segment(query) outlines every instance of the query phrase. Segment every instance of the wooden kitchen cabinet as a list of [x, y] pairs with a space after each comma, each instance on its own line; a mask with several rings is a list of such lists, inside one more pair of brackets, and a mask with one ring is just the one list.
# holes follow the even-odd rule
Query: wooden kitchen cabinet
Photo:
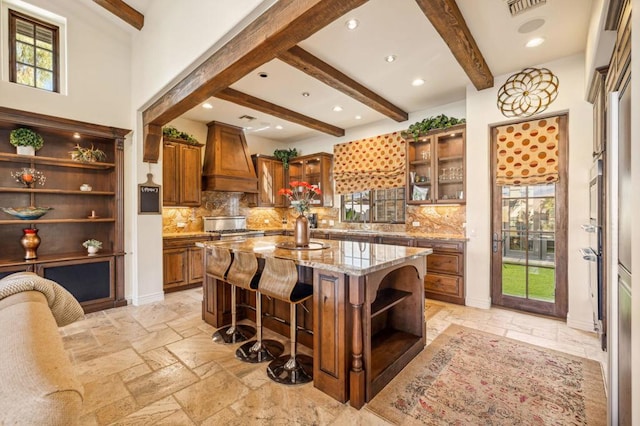
[[464, 270], [465, 244], [462, 242], [455, 242], [436, 240], [416, 239], [416, 246], [432, 248], [434, 252], [427, 257], [427, 274], [424, 281], [425, 292], [425, 296], [431, 299], [464, 305], [465, 303], [464, 280]]
[[210, 241], [208, 237], [181, 237], [177, 238], [163, 238], [163, 290], [167, 292], [181, 290], [202, 285], [204, 277], [203, 264], [203, 248], [194, 246], [196, 242]]
[[[27, 127], [44, 137], [44, 146], [33, 156], [18, 155], [9, 143], [0, 144], [0, 206], [11, 207], [44, 206], [53, 208], [39, 219], [23, 220], [0, 212], [0, 239], [3, 243], [0, 252], [0, 276], [19, 271], [30, 271], [54, 280], [71, 292], [87, 312], [127, 305], [124, 289], [124, 138], [131, 131], [116, 128], [0, 107], [0, 140], [8, 141], [11, 130], [21, 127]], [[24, 228], [37, 228], [41, 240], [36, 259], [24, 261], [24, 250], [20, 243]], [[107, 156], [102, 162], [79, 162], [72, 159], [69, 154], [76, 144], [86, 148], [91, 147], [102, 150]], [[39, 184], [28, 187], [12, 178], [11, 174], [24, 168], [34, 169], [45, 176], [44, 186]], [[102, 249], [96, 254], [89, 257], [82, 243], [90, 238], [102, 241]], [[91, 187], [90, 192], [79, 189], [84, 183]]]
[[333, 155], [326, 153], [319, 153], [311, 155], [292, 158], [289, 162], [289, 177], [288, 182], [297, 181], [305, 181], [312, 185], [319, 187], [322, 192], [321, 196], [317, 197], [310, 203], [314, 207], [333, 207], [333, 192], [332, 175]]
[[287, 207], [286, 197], [277, 194], [279, 190], [286, 187], [286, 183], [285, 170], [282, 161], [272, 157], [257, 155], [253, 155], [252, 158], [258, 179], [258, 193], [249, 197], [249, 202], [251, 206], [264, 207]]
[[607, 66], [595, 69], [588, 95], [588, 99], [593, 105], [593, 149], [592, 156], [595, 157], [601, 154], [606, 148], [606, 99], [605, 82], [608, 70]]
[[406, 198], [408, 204], [460, 204], [465, 202], [465, 123], [447, 128], [433, 130], [417, 139], [407, 138], [407, 157], [408, 165]]
[[193, 145], [177, 139], [170, 139], [165, 137], [163, 140], [163, 206], [200, 206], [201, 202], [201, 144]]

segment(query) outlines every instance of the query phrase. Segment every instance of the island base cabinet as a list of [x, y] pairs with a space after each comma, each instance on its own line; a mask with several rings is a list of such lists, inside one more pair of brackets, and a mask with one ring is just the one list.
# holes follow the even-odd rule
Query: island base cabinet
[[348, 384], [349, 367], [351, 362], [348, 355], [351, 351], [351, 343], [347, 336], [347, 330], [351, 330], [352, 319], [350, 315], [349, 305], [344, 302], [347, 298], [347, 283], [343, 274], [321, 270], [315, 270], [314, 275], [314, 325], [314, 386], [341, 402], [345, 402], [349, 399]]

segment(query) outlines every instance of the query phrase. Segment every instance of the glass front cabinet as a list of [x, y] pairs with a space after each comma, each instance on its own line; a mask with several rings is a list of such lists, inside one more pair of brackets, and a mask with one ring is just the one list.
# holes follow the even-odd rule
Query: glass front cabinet
[[436, 129], [416, 139], [409, 137], [407, 141], [407, 204], [465, 204], [465, 123], [445, 129]]

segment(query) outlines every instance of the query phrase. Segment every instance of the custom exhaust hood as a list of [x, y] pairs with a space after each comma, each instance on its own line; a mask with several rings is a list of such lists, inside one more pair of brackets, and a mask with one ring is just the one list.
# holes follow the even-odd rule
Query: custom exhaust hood
[[208, 124], [208, 131], [202, 177], [203, 191], [221, 191], [258, 193], [258, 182], [255, 170], [242, 128], [213, 121]]

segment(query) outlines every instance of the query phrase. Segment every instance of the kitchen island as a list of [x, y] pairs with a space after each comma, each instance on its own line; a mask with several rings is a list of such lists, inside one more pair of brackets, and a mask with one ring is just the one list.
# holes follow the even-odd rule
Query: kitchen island
[[314, 386], [341, 402], [349, 401], [352, 406], [359, 408], [369, 401], [423, 349], [426, 343], [423, 278], [426, 272], [426, 257], [432, 249], [346, 241], [312, 239], [313, 250], [280, 249], [278, 245], [292, 241], [292, 237], [272, 236], [246, 239], [241, 241], [214, 241], [197, 243], [205, 249], [204, 263], [205, 275], [203, 310], [203, 319], [216, 327], [222, 326], [220, 310], [227, 310], [228, 298], [224, 296], [228, 284], [220, 282], [207, 273], [208, 248], [212, 246], [225, 247], [234, 252], [253, 252], [259, 260], [269, 257], [292, 259], [298, 266], [299, 280], [312, 284], [314, 288], [313, 298], [310, 306], [312, 313], [311, 325], [313, 333]]

